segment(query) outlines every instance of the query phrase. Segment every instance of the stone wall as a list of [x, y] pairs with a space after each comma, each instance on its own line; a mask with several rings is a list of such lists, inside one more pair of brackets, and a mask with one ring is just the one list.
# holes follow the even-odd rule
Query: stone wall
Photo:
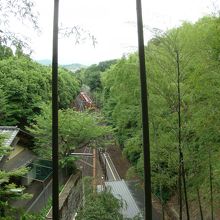
[[[82, 200], [82, 195], [83, 197], [82, 190], [82, 177], [80, 172], [76, 173], [78, 174], [72, 175], [71, 175], [67, 182], [62, 190], [59, 195], [59, 206], [60, 220], [72, 220], [74, 216], [81, 204]], [[46, 218], [46, 220], [52, 219], [52, 208], [47, 215]]]

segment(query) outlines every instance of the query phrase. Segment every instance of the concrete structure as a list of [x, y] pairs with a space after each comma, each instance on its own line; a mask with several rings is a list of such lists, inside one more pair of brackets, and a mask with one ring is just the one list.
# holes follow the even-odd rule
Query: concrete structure
[[131, 193], [124, 180], [120, 180], [122, 181], [117, 181], [105, 182], [105, 186], [110, 189], [113, 195], [118, 199], [122, 200], [124, 204], [124, 206], [120, 213], [122, 213], [124, 218], [133, 218], [137, 216], [140, 216], [140, 218], [143, 218], [141, 214], [141, 211], [137, 205]]

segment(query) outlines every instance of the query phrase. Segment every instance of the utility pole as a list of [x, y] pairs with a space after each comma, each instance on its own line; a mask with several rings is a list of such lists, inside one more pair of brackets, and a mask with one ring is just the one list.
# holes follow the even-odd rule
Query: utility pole
[[54, 11], [53, 32], [53, 44], [52, 65], [52, 152], [53, 172], [52, 193], [52, 206], [53, 220], [59, 220], [59, 187], [58, 166], [59, 161], [58, 152], [58, 101], [58, 26], [59, 4], [59, 0], [54, 0]]
[[141, 0], [136, 0], [137, 14], [138, 39], [139, 62], [140, 74], [141, 93], [142, 115], [142, 127], [143, 143], [144, 165], [144, 182], [145, 204], [145, 208], [144, 212], [145, 216], [145, 220], [152, 220], [152, 212], [151, 191], [151, 177], [150, 156], [150, 151], [149, 130], [148, 108], [147, 86], [147, 83], [145, 62], [144, 43], [143, 30], [142, 11]]

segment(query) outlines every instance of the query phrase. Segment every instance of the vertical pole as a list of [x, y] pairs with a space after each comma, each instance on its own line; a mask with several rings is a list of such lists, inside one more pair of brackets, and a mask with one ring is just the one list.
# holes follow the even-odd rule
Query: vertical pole
[[152, 218], [152, 214], [151, 193], [151, 178], [150, 157], [150, 151], [149, 130], [148, 109], [147, 84], [146, 81], [146, 71], [145, 62], [144, 45], [143, 28], [142, 13], [141, 0], [136, 0], [137, 14], [138, 39], [139, 57], [140, 76], [141, 92], [142, 114], [142, 123], [143, 143], [144, 165], [144, 180], [145, 202], [145, 208], [144, 212], [145, 216], [145, 220], [151, 220]]
[[96, 150], [94, 147], [93, 152], [93, 191], [95, 194], [96, 190]]
[[53, 32], [53, 45], [52, 66], [52, 153], [53, 169], [53, 173], [52, 194], [52, 206], [53, 220], [59, 220], [59, 189], [58, 168], [58, 162], [59, 158], [58, 157], [58, 20], [59, 4], [59, 0], [54, 0], [54, 11]]

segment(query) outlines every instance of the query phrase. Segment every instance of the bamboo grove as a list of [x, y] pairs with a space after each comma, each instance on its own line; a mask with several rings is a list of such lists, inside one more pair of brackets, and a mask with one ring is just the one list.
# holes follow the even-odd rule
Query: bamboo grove
[[[220, 202], [220, 164], [218, 159], [220, 154], [219, 139], [220, 123], [219, 119], [220, 113], [220, 61], [220, 20], [218, 16], [206, 16], [193, 24], [185, 22], [179, 27], [163, 32], [156, 30], [155, 35], [148, 43], [145, 50], [146, 54], [146, 63], [148, 75], [151, 154], [152, 184], [153, 193], [159, 198], [164, 206], [170, 199], [175, 198], [179, 208], [180, 220], [184, 215], [189, 219], [193, 212], [203, 220], [209, 216], [213, 219], [217, 214]], [[143, 157], [141, 143], [140, 89], [138, 71], [138, 58], [135, 52], [112, 63], [105, 71], [101, 70], [99, 65], [90, 67], [77, 73], [81, 79], [86, 78], [86, 83], [93, 87], [92, 92], [108, 121], [114, 128], [118, 143], [123, 150], [123, 154], [128, 158], [132, 165], [127, 176], [137, 175], [143, 178]], [[93, 86], [98, 84], [97, 89]]]

